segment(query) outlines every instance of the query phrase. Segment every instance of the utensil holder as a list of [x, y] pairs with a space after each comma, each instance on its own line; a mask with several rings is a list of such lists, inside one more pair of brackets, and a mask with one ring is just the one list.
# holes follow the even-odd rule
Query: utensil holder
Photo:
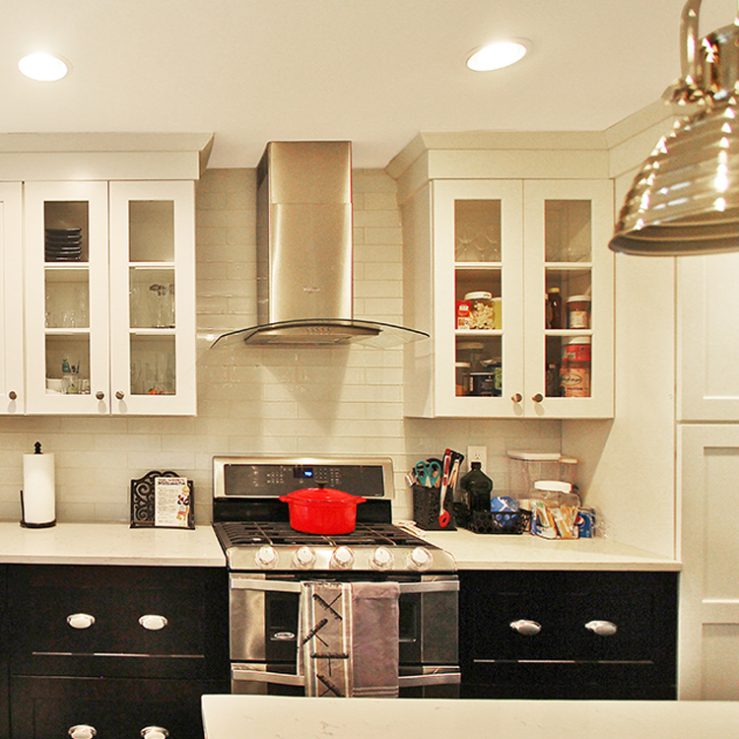
[[449, 521], [447, 525], [442, 527], [439, 520], [440, 514], [440, 502], [441, 492], [439, 488], [429, 488], [416, 484], [412, 485], [413, 502], [413, 517], [416, 524], [419, 528], [429, 531], [456, 531], [453, 497], [453, 488], [449, 487], [446, 492], [443, 509], [449, 513]]

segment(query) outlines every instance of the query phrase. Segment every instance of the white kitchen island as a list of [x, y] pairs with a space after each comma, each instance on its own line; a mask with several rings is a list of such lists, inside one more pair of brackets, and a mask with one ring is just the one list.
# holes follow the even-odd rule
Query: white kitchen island
[[495, 739], [688, 739], [735, 739], [739, 734], [739, 702], [551, 701], [392, 699], [358, 699], [220, 695], [207, 695], [202, 698], [205, 739], [404, 739], [408, 736], [429, 739], [475, 739], [489, 736]]

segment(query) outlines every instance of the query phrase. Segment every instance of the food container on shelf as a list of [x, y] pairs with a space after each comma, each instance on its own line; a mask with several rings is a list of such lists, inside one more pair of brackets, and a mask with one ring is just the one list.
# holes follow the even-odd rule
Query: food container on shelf
[[567, 298], [567, 307], [568, 327], [571, 329], [590, 329], [591, 301], [590, 296], [582, 295], [574, 295]]
[[289, 507], [290, 524], [292, 528], [303, 533], [329, 535], [334, 535], [351, 533], [356, 528], [356, 509], [358, 504], [365, 502], [365, 498], [330, 488], [319, 487], [297, 490], [280, 497], [280, 501], [288, 503]]
[[492, 293], [484, 291], [476, 291], [465, 294], [464, 301], [469, 303], [470, 307], [470, 329], [486, 329], [488, 330], [496, 328], [495, 313], [495, 302], [494, 304]]
[[455, 396], [465, 396], [470, 394], [470, 364], [467, 362], [455, 362]]

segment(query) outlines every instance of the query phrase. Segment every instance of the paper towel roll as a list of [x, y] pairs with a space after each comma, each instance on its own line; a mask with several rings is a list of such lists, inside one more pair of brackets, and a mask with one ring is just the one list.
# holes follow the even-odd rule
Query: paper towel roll
[[49, 526], [55, 524], [55, 471], [53, 454], [24, 454], [23, 465], [24, 470], [23, 505], [23, 519], [21, 523], [26, 526]]

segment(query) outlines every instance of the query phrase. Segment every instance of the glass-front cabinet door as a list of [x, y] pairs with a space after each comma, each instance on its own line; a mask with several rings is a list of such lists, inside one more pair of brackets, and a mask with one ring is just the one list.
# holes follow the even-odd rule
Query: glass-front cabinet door
[[525, 285], [526, 305], [524, 321], [526, 333], [526, 368], [524, 401], [527, 415], [559, 418], [610, 417], [613, 413], [613, 308], [614, 302], [613, 255], [607, 247], [613, 224], [613, 190], [611, 181], [591, 180], [528, 180], [524, 182]]
[[195, 356], [194, 183], [189, 181], [174, 182], [110, 182], [111, 302], [111, 387], [113, 413], [195, 414]]
[[24, 184], [25, 225], [26, 283], [27, 413], [58, 413], [109, 414], [108, 315], [108, 245], [107, 182], [31, 182]]
[[522, 210], [522, 186], [520, 181], [470, 181], [434, 181], [433, 188], [435, 327], [435, 360], [436, 410], [439, 415], [468, 416], [513, 416], [515, 411], [507, 395], [521, 391], [523, 379]]
[[0, 304], [0, 324], [3, 328], [3, 334], [0, 340], [0, 414], [22, 414], [25, 408], [24, 381], [22, 300], [23, 288], [20, 276], [23, 272], [22, 253], [22, 218], [21, 183], [0, 183], [0, 283], [3, 288], [3, 298]]

